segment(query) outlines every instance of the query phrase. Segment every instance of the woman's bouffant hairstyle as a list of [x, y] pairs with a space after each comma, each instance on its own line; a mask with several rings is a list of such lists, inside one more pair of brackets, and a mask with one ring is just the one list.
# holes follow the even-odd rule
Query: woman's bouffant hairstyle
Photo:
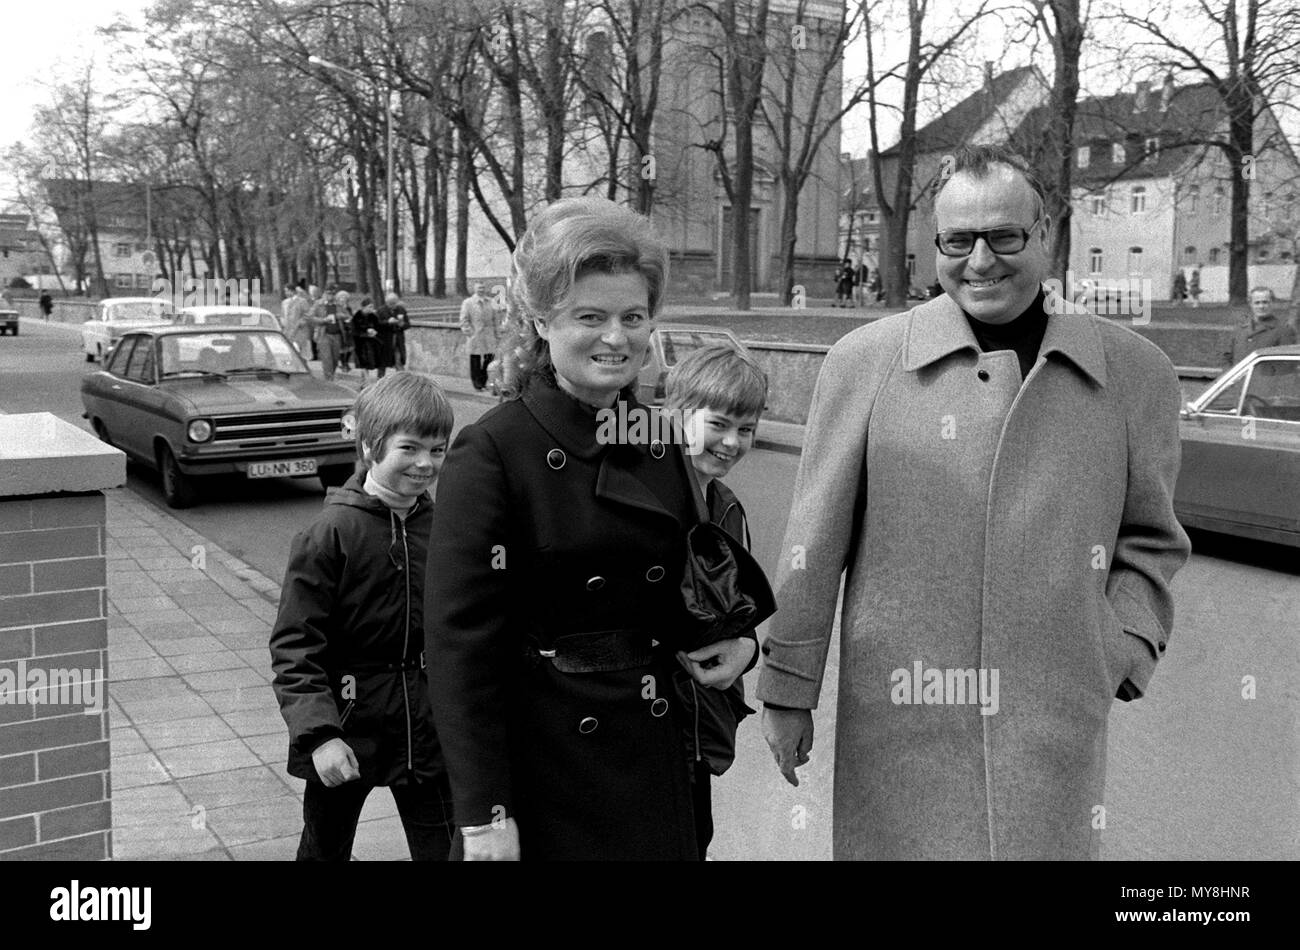
[[[386, 376], [361, 391], [351, 410], [355, 420], [357, 462], [363, 470], [383, 459], [388, 450], [388, 441], [395, 433], [404, 432], [436, 439], [449, 437], [454, 424], [453, 408], [442, 390], [429, 376], [409, 371], [400, 371]], [[372, 459], [366, 463], [363, 449], [367, 444], [372, 450]]]
[[665, 381], [665, 407], [684, 416], [701, 408], [724, 412], [735, 417], [760, 416], [766, 406], [768, 390], [768, 376], [747, 351], [725, 344], [709, 344], [691, 352], [671, 369]]
[[501, 362], [505, 395], [516, 398], [534, 377], [553, 373], [548, 343], [537, 334], [534, 320], [546, 322], [563, 306], [577, 280], [591, 273], [639, 273], [647, 283], [650, 319], [656, 317], [663, 298], [669, 267], [668, 249], [647, 217], [607, 199], [589, 196], [560, 199], [536, 215], [514, 250], [508, 294], [508, 331], [497, 357]]

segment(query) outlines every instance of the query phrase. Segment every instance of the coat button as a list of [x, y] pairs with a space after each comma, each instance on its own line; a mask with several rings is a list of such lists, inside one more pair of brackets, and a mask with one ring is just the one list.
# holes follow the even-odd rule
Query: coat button
[[546, 457], [547, 464], [554, 470], [559, 470], [564, 467], [566, 460], [566, 454], [560, 449], [556, 448], [549, 451]]
[[581, 734], [586, 735], [594, 732], [598, 725], [598, 719], [589, 716], [582, 719], [579, 724], [578, 729]]
[[606, 580], [601, 575], [590, 577], [586, 583], [586, 589], [593, 592], [599, 590], [605, 586]]
[[990, 377], [989, 373], [985, 369], [981, 369], [977, 372], [977, 376], [980, 381], [988, 381]]
[[654, 700], [651, 706], [651, 713], [655, 718], [659, 718], [666, 714], [668, 710], [668, 702], [665, 698], [661, 697]]
[[666, 573], [664, 568], [658, 565], [654, 565], [647, 571], [645, 576], [647, 581], [651, 583], [655, 583], [663, 579]]
[[660, 459], [664, 457], [666, 449], [664, 444], [661, 440], [657, 440], [652, 441], [650, 447], [650, 454], [656, 459]]

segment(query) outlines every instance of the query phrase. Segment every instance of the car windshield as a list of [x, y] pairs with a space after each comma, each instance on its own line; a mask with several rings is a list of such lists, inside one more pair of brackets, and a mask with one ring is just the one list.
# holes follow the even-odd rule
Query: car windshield
[[209, 313], [205, 314], [183, 313], [181, 322], [188, 324], [227, 326], [259, 326], [269, 328], [276, 328], [273, 319], [269, 314], [259, 311], [245, 311], [239, 312]]
[[285, 337], [278, 333], [266, 332], [249, 332], [227, 333], [211, 333], [164, 336], [162, 340], [162, 377], [169, 378], [191, 375], [200, 376], [227, 376], [240, 373], [271, 372], [290, 374], [308, 374], [308, 368]]
[[660, 333], [665, 365], [669, 367], [674, 366], [692, 352], [707, 345], [723, 343], [732, 346], [732, 340], [725, 332], [687, 331], [675, 329], [661, 329]]
[[174, 314], [169, 304], [161, 301], [147, 301], [125, 302], [106, 305], [106, 318], [111, 321], [122, 322], [163, 322], [171, 320]]

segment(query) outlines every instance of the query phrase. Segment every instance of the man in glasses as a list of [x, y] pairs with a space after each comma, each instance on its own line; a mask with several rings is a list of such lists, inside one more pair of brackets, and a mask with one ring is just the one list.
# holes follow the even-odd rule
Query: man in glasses
[[1097, 857], [1105, 818], [1106, 719], [1113, 700], [1141, 697], [1173, 629], [1170, 581], [1189, 555], [1189, 543], [1173, 516], [1172, 497], [1179, 464], [1179, 383], [1166, 355], [1132, 331], [1044, 292], [1051, 224], [1040, 183], [1022, 159], [999, 147], [959, 149], [936, 203], [936, 263], [943, 296], [856, 330], [830, 349], [816, 386], [777, 583], [778, 612], [769, 626], [757, 695], [764, 703], [763, 730], [787, 781], [810, 758], [812, 727], [844, 573], [835, 751], [834, 853], [837, 858], [926, 859], [1073, 859]]

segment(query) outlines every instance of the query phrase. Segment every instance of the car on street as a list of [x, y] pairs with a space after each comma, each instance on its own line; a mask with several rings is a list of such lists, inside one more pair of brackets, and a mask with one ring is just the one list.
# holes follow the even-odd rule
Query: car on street
[[5, 308], [0, 310], [0, 333], [7, 333], [17, 336], [19, 332], [19, 315], [17, 310]]
[[255, 327], [155, 326], [126, 333], [101, 367], [83, 377], [80, 391], [86, 417], [99, 438], [161, 473], [164, 499], [174, 509], [191, 505], [201, 496], [203, 476], [239, 474], [249, 479], [277, 477], [317, 477], [325, 488], [342, 484], [354, 471], [356, 454], [349, 413], [356, 394], [347, 387], [315, 377], [289, 340], [279, 331]]
[[81, 333], [83, 351], [87, 362], [103, 361], [105, 356], [126, 332], [143, 327], [169, 323], [174, 319], [175, 310], [170, 301], [159, 297], [122, 297], [105, 299], [97, 307], [95, 315], [83, 323]]
[[1175, 513], [1185, 526], [1300, 547], [1300, 345], [1260, 348], [1219, 376], [1201, 395], [1186, 404], [1180, 414], [1182, 461], [1174, 499]]
[[744, 349], [737, 337], [729, 329], [711, 326], [671, 323], [661, 323], [652, 333], [650, 341], [650, 358], [638, 375], [637, 386], [637, 400], [648, 405], [659, 405], [663, 402], [665, 381], [669, 371], [676, 363], [695, 350], [710, 344], [726, 344], [738, 349]]
[[177, 315], [175, 321], [176, 325], [195, 326], [251, 326], [279, 331], [283, 329], [279, 320], [271, 312], [261, 308], [248, 306], [196, 306], [183, 308]]

